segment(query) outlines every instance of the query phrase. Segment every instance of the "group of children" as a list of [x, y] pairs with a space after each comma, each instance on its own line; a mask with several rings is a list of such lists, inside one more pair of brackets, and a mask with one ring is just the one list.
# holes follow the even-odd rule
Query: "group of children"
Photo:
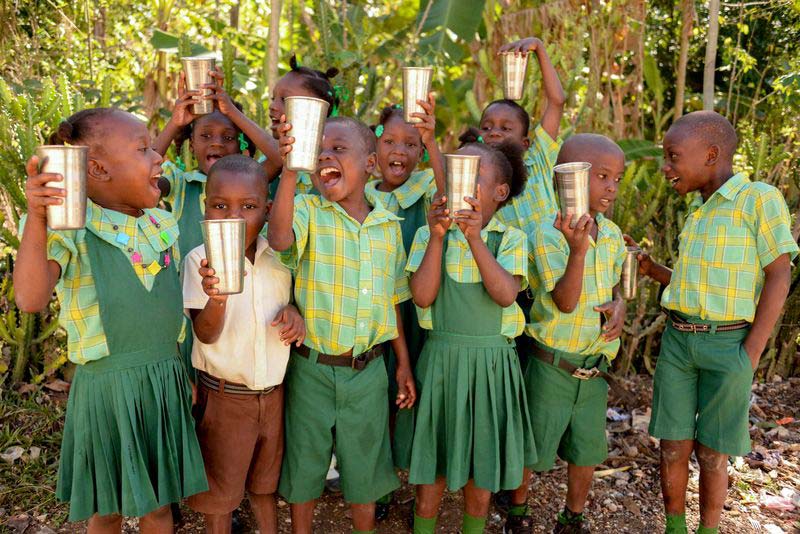
[[[153, 144], [144, 125], [128, 113], [109, 108], [84, 110], [63, 121], [52, 141], [89, 146], [87, 223], [84, 230], [48, 231], [45, 206], [62, 203], [63, 190], [45, 185], [61, 177], [40, 172], [36, 156], [28, 162], [28, 213], [14, 273], [16, 301], [25, 312], [44, 309], [56, 289], [71, 362], [78, 366], [69, 397], [58, 478], [58, 498], [70, 501], [70, 520], [89, 519], [89, 532], [120, 532], [122, 515], [139, 516], [142, 532], [171, 532], [169, 505], [183, 499], [204, 515], [208, 532], [230, 532], [231, 516], [247, 492], [260, 532], [277, 532], [276, 491], [291, 504], [292, 532], [309, 533], [334, 450], [355, 533], [375, 531], [377, 501], [385, 506], [400, 483], [395, 469], [404, 469], [415, 488], [413, 532], [433, 533], [443, 491], [464, 489], [463, 533], [483, 532], [493, 492], [506, 511], [505, 533], [533, 532], [528, 490], [531, 473], [551, 470], [557, 456], [569, 464], [566, 503], [555, 524], [554, 533], [590, 532], [584, 511], [595, 466], [606, 460], [607, 371], [618, 350], [626, 308], [618, 287], [628, 238], [605, 214], [614, 203], [626, 161], [620, 147], [604, 136], [586, 133], [558, 139], [565, 95], [541, 40], [530, 38], [506, 45], [500, 52], [536, 55], [547, 103], [533, 131], [528, 113], [512, 100], [497, 100], [485, 108], [479, 124], [462, 135], [458, 154], [481, 156], [476, 194], [465, 199], [473, 209], [450, 213], [446, 207], [444, 162], [435, 138], [435, 103], [432, 94], [413, 125], [404, 121], [401, 107], [387, 106], [372, 129], [355, 119], [335, 116], [327, 119], [316, 173], [309, 175], [282, 168], [294, 142], [282, 101], [288, 96], [322, 97], [336, 109], [335, 68], [323, 73], [296, 64], [276, 83], [270, 108], [271, 136], [245, 116], [222, 88], [222, 75], [215, 71], [210, 97], [181, 87], [171, 120]], [[727, 488], [727, 455], [748, 453], [748, 400], [751, 378], [787, 294], [791, 261], [797, 252], [784, 199], [775, 188], [732, 172], [737, 136], [727, 119], [713, 112], [695, 112], [675, 121], [664, 139], [664, 174], [678, 194], [701, 193], [680, 237], [678, 260], [672, 271], [640, 252], [640, 272], [665, 286], [662, 304], [669, 316], [656, 369], [651, 434], [661, 440], [661, 476], [668, 533], [686, 532], [685, 499], [690, 454], [695, 450], [700, 466], [701, 532], [716, 532]], [[242, 294], [218, 295], [216, 274], [205, 258], [200, 220], [245, 219], [246, 275]], [[552, 179], [554, 163], [591, 162], [589, 213], [575, 218], [559, 212]], [[162, 159], [172, 141], [188, 138], [199, 170], [190, 172]], [[195, 117], [188, 107], [200, 97], [215, 101], [215, 112]], [[192, 374], [178, 353], [191, 353]]]

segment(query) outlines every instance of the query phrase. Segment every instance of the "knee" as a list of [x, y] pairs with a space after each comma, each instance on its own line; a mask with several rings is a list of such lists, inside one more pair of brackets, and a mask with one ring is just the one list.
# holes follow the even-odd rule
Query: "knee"
[[687, 445], [681, 441], [661, 440], [660, 446], [662, 463], [671, 464], [687, 463], [692, 450], [691, 445]]
[[727, 455], [718, 452], [702, 445], [698, 445], [696, 452], [697, 459], [700, 466], [701, 471], [712, 472], [716, 472], [725, 471], [727, 468]]

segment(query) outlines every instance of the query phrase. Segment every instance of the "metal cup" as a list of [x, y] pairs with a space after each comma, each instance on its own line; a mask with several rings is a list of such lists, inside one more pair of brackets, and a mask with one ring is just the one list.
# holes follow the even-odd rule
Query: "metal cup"
[[47, 182], [46, 187], [64, 188], [67, 197], [62, 199], [62, 204], [47, 206], [47, 219], [48, 227], [53, 230], [71, 230], [80, 229], [85, 226], [86, 206], [86, 181], [88, 157], [88, 147], [82, 146], [45, 145], [37, 147], [36, 152], [41, 161], [41, 173], [57, 173], [63, 176], [63, 182]]
[[287, 155], [286, 166], [287, 170], [314, 172], [317, 168], [325, 121], [330, 103], [320, 99], [308, 97], [285, 97], [286, 121], [292, 125], [290, 133], [295, 139], [291, 152]]
[[555, 180], [561, 214], [564, 219], [570, 214], [574, 215], [569, 227], [573, 229], [582, 215], [589, 213], [589, 172], [592, 165], [587, 162], [571, 162], [554, 166]]
[[403, 99], [404, 119], [406, 123], [418, 123], [423, 121], [420, 118], [411, 116], [412, 113], [425, 113], [425, 111], [417, 102], [418, 100], [427, 101], [431, 88], [431, 84], [433, 71], [433, 67], [402, 67], [403, 79]]
[[219, 282], [215, 287], [219, 290], [220, 295], [236, 294], [243, 292], [244, 273], [246, 224], [244, 219], [201, 220], [203, 238], [208, 266], [214, 270]]
[[638, 278], [638, 255], [641, 251], [640, 247], [628, 246], [626, 249], [626, 255], [623, 263], [621, 277], [621, 282], [623, 293], [623, 298], [629, 300], [635, 298], [637, 292]]
[[502, 53], [503, 86], [505, 99], [522, 100], [523, 96], [528, 60], [528, 53], [511, 53]]
[[455, 212], [459, 210], [473, 210], [472, 206], [462, 199], [466, 196], [475, 197], [480, 157], [477, 155], [445, 154], [446, 166], [446, 184], [447, 206], [451, 217], [456, 218]]
[[[205, 84], [214, 83], [214, 79], [209, 75], [209, 71], [214, 70], [215, 64], [215, 58], [211, 57], [182, 57], [181, 59], [185, 73], [187, 90], [192, 91], [202, 90], [204, 96], [210, 95], [214, 92], [209, 89], [203, 89], [201, 86]], [[193, 104], [193, 114], [211, 114], [214, 109], [213, 100], [202, 100]]]

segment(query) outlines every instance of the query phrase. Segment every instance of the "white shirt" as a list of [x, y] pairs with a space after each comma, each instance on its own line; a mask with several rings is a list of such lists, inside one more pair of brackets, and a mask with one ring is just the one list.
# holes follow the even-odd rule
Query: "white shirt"
[[[279, 327], [270, 326], [276, 315], [290, 300], [292, 278], [290, 271], [280, 264], [274, 252], [263, 237], [258, 236], [255, 265], [245, 260], [244, 290], [241, 294], [228, 295], [223, 328], [217, 341], [212, 344], [204, 344], [195, 337], [192, 353], [192, 363], [195, 368], [218, 378], [245, 385], [251, 389], [262, 389], [281, 384], [284, 376], [291, 349], [280, 340]], [[189, 315], [189, 309], [203, 309], [208, 299], [202, 288], [202, 279], [198, 272], [201, 260], [205, 258], [205, 247], [201, 245], [191, 251], [185, 259], [183, 288], [185, 313]]]

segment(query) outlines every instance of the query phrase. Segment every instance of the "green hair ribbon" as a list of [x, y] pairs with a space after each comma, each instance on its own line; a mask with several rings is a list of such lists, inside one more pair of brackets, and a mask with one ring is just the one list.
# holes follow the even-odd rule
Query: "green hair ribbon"
[[350, 92], [345, 86], [341, 85], [335, 85], [332, 92], [328, 90], [328, 94], [333, 100], [333, 106], [331, 112], [331, 117], [339, 116], [339, 104], [348, 101], [350, 98]]
[[424, 149], [423, 154], [421, 160], [424, 163], [426, 163], [430, 161], [430, 157], [429, 153], [427, 149]]
[[380, 138], [384, 132], [385, 129], [383, 124], [380, 124], [375, 127], [375, 134], [377, 138]]
[[249, 144], [247, 140], [245, 139], [244, 135], [241, 131], [238, 136], [239, 144], [239, 149], [241, 153], [249, 148]]
[[480, 143], [485, 143], [485, 142], [482, 136], [478, 136], [477, 138], [477, 142]]

